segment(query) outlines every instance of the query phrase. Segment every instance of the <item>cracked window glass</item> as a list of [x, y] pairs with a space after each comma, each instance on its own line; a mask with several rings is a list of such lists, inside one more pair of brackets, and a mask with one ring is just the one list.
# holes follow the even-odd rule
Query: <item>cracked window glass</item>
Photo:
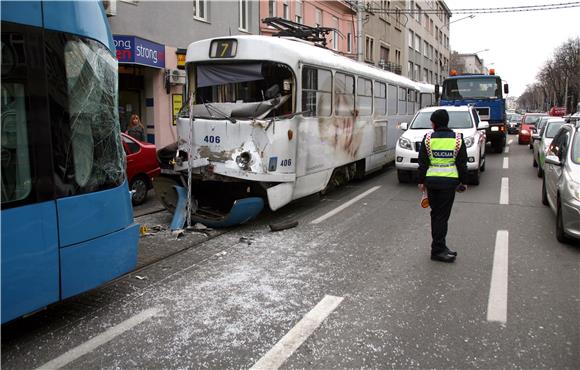
[[64, 143], [64, 163], [58, 163], [63, 167], [63, 180], [75, 189], [73, 193], [84, 193], [113, 187], [121, 184], [125, 178], [123, 149], [120, 140], [120, 131], [117, 104], [117, 62], [105, 47], [95, 42], [75, 38], [66, 42], [64, 49], [64, 60], [67, 82], [68, 110], [69, 119], [68, 136]]

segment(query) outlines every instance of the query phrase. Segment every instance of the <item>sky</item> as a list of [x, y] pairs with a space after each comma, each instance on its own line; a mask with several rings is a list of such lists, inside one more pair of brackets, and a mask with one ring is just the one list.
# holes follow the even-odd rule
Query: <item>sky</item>
[[[458, 21], [450, 24], [450, 39], [451, 49], [460, 53], [472, 53], [487, 49], [488, 51], [479, 52], [478, 56], [484, 59], [484, 64], [489, 68], [495, 68], [496, 74], [509, 84], [510, 91], [509, 96], [519, 96], [525, 91], [526, 85], [534, 83], [537, 75], [546, 61], [552, 58], [556, 49], [571, 38], [580, 37], [580, 7], [565, 9], [515, 13], [491, 14], [476, 14], [474, 18], [458, 20], [469, 15], [467, 14], [452, 15], [451, 22]], [[575, 2], [571, 0], [444, 0], [449, 9], [486, 8], [537, 5]]]

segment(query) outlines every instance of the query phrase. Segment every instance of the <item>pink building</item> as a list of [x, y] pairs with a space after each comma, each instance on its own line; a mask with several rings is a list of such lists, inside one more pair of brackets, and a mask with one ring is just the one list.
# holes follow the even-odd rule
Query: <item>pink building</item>
[[[340, 0], [326, 1], [304, 0], [260, 0], [260, 20], [269, 17], [279, 17], [309, 26], [314, 26], [318, 25], [337, 29], [340, 32], [334, 32], [329, 35], [327, 39], [327, 47], [349, 57], [356, 58], [357, 49], [356, 44], [356, 12], [353, 6], [346, 1]], [[265, 35], [272, 35], [277, 31], [273, 28], [263, 23], [260, 23], [260, 34]]]

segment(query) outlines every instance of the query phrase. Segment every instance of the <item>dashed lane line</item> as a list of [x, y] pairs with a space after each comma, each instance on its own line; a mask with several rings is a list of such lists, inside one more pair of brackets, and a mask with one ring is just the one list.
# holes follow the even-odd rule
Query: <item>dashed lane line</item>
[[514, 140], [510, 139], [508, 141], [508, 145], [511, 145], [513, 141]]
[[504, 203], [505, 205], [509, 204], [509, 178], [507, 177], [502, 177], [501, 181], [501, 185], [500, 198], [499, 203], [503, 205]]
[[320, 223], [333, 216], [337, 214], [358, 201], [363, 198], [377, 190], [382, 186], [379, 186], [375, 186], [345, 203], [327, 213], [312, 221], [311, 220], [311, 224], [316, 224]]
[[509, 153], [509, 149], [510, 147], [509, 146], [505, 146], [505, 148], [504, 153], [507, 154]]
[[487, 321], [498, 322], [505, 324], [507, 321], [507, 306], [508, 284], [508, 256], [509, 234], [507, 230], [497, 230], [494, 254], [491, 280], [487, 312]]
[[250, 370], [275, 370], [279, 368], [323, 322], [330, 313], [335, 310], [342, 301], [344, 297], [339, 297], [326, 295], [312, 310], [305, 315], [303, 319], [299, 322], [266, 353]]
[[107, 330], [86, 342], [70, 350], [58, 357], [37, 368], [37, 370], [52, 370], [61, 368], [65, 366], [95, 349], [152, 317], [157, 314], [160, 310], [159, 308], [151, 308], [140, 313]]
[[509, 159], [508, 157], [504, 157], [503, 160], [503, 169], [508, 169], [509, 167]]

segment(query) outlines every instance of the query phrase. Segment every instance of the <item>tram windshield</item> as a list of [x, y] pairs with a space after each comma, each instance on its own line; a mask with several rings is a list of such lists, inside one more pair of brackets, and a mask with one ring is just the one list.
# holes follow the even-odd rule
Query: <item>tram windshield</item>
[[[230, 118], [248, 119], [252, 118], [261, 119], [269, 117], [291, 114], [293, 110], [293, 103], [292, 94], [294, 90], [294, 78], [291, 69], [283, 64], [271, 62], [247, 62], [249, 63], [193, 64], [188, 65], [190, 78], [189, 86], [194, 95], [195, 100], [192, 111], [195, 117], [219, 119]], [[182, 112], [181, 116], [187, 116], [188, 112]]]

